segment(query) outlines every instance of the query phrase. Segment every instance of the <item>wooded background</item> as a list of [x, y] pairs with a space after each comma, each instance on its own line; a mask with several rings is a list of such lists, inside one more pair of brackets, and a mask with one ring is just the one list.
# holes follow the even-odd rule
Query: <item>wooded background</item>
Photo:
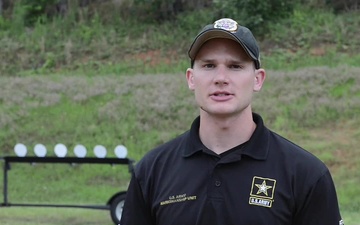
[[333, 9], [336, 13], [345, 11], [358, 10], [360, 6], [360, 0], [294, 0], [290, 1], [280, 0], [270, 0], [266, 1], [260, 0], [0, 0], [0, 15], [9, 18], [13, 13], [14, 6], [17, 4], [25, 6], [25, 17], [29, 24], [35, 21], [42, 16], [52, 17], [59, 15], [65, 16], [71, 7], [86, 7], [91, 6], [95, 9], [100, 5], [109, 4], [122, 9], [122, 11], [128, 10], [130, 12], [147, 12], [143, 15], [143, 19], [160, 21], [173, 19], [179, 13], [186, 11], [193, 11], [211, 7], [217, 7], [219, 15], [225, 12], [232, 14], [242, 11], [250, 16], [255, 16], [252, 13], [266, 12], [268, 15], [262, 14], [262, 19], [267, 19], [275, 17], [282, 17], [288, 15], [294, 5], [299, 4], [320, 8], [325, 7]]

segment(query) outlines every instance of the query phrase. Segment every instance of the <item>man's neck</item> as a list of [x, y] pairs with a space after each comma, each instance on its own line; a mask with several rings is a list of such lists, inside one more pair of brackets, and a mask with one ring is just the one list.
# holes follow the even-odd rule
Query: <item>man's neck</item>
[[200, 122], [199, 135], [201, 140], [206, 147], [218, 154], [225, 152], [249, 140], [253, 133], [256, 127], [256, 125], [253, 120], [251, 112], [243, 112], [242, 114], [237, 116], [224, 118], [212, 116], [208, 114], [204, 114], [200, 115]]

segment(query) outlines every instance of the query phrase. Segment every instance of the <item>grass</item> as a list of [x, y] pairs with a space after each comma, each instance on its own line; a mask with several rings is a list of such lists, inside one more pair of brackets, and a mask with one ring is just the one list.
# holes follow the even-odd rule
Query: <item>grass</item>
[[3, 208], [0, 210], [1, 222], [2, 225], [13, 225], [17, 224], [32, 225], [46, 225], [50, 224], [55, 225], [69, 225], [67, 224], [76, 225], [100, 225], [98, 224], [107, 225], [113, 225], [108, 211], [102, 210], [75, 209], [63, 208], [42, 208], [14, 207], [9, 208]]
[[[141, 74], [180, 73], [188, 65], [187, 50], [192, 40], [201, 27], [215, 17], [212, 10], [204, 10], [200, 12], [180, 14], [174, 21], [156, 22], [139, 22], [137, 18], [130, 16], [122, 18], [118, 16], [120, 8], [105, 4], [98, 10], [107, 13], [103, 15], [95, 14], [87, 15], [85, 10], [78, 9], [78, 14], [84, 17], [74, 21], [76, 16], [72, 14], [64, 18], [55, 18], [46, 24], [39, 22], [30, 27], [25, 27], [19, 23], [2, 21], [8, 29], [0, 33], [0, 74], [7, 76], [23, 76], [41, 74], [86, 74], [91, 77], [101, 74], [116, 74], [120, 75]], [[270, 31], [256, 34], [260, 44], [264, 66], [269, 69], [278, 70], [292, 70], [310, 66], [327, 65], [335, 67], [343, 64], [357, 66], [360, 59], [357, 53], [360, 49], [359, 32], [360, 19], [356, 11], [339, 14], [335, 14], [324, 9], [308, 8], [301, 6], [288, 19], [271, 24]], [[20, 14], [20, 18], [12, 19], [17, 21], [22, 19]]]
[[[48, 165], [40, 164], [30, 165], [13, 163], [11, 169], [8, 173], [9, 176], [8, 181], [9, 199], [11, 203], [62, 204], [70, 203], [85, 204], [95, 204], [106, 205], [106, 202], [116, 193], [126, 190], [129, 178], [128, 167], [121, 165], [112, 166], [108, 165], [89, 165], [85, 164], [81, 165], [52, 164]], [[27, 184], [32, 184], [30, 189]]]

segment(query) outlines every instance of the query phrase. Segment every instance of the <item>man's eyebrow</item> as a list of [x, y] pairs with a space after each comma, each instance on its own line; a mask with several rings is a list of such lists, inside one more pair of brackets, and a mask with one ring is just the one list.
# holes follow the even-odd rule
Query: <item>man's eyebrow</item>
[[246, 62], [246, 60], [238, 59], [234, 60], [236, 59], [231, 59], [233, 60], [227, 60], [227, 63], [232, 64], [242, 64], [242, 63]]
[[209, 59], [205, 58], [203, 59], [199, 59], [199, 61], [207, 63], [211, 63], [217, 60], [213, 59]]
[[[226, 59], [225, 63], [228, 64], [241, 64], [246, 63], [251, 61], [250, 59], [236, 58], [232, 58], [230, 59]], [[199, 58], [198, 61], [202, 63], [216, 63], [218, 60], [219, 59], [205, 58]]]

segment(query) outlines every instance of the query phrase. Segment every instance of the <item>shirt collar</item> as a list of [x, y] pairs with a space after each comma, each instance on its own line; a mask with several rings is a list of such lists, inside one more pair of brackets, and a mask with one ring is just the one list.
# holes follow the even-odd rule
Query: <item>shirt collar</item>
[[183, 155], [185, 157], [189, 157], [196, 153], [197, 152], [202, 151], [206, 148], [205, 147], [201, 141], [199, 135], [200, 120], [200, 116], [198, 116], [193, 122], [190, 129], [187, 133], [186, 143]]
[[[243, 146], [241, 155], [245, 155], [257, 160], [265, 160], [267, 157], [269, 149], [269, 135], [270, 131], [264, 126], [263, 121], [260, 115], [253, 113], [253, 119], [257, 126], [254, 132], [248, 142]], [[198, 116], [193, 122], [190, 129], [187, 133], [186, 143], [185, 147], [183, 154], [184, 157], [189, 157], [193, 155], [198, 152], [205, 150], [206, 148], [201, 141], [199, 135], [200, 117]]]

